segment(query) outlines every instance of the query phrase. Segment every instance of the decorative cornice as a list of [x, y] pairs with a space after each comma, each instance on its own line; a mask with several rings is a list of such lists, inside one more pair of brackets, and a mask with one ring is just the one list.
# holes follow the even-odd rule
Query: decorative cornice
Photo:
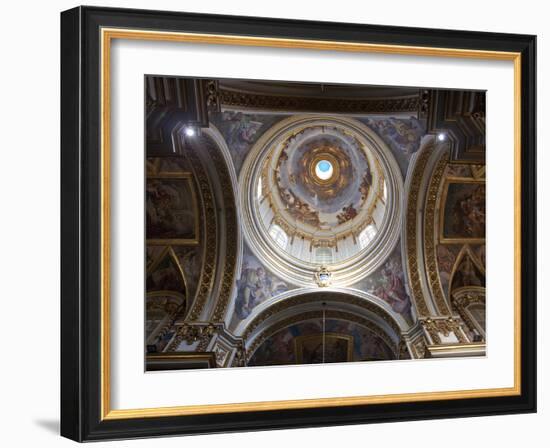
[[317, 97], [303, 97], [264, 95], [222, 89], [218, 90], [218, 99], [221, 106], [236, 108], [278, 111], [323, 112], [336, 112], [357, 114], [380, 113], [418, 112], [421, 103], [418, 95], [394, 98], [360, 99], [353, 99]]
[[[212, 343], [214, 340], [214, 345], [222, 344], [227, 348], [235, 348], [242, 352], [244, 349], [244, 340], [235, 336], [231, 333], [227, 331], [223, 322], [185, 322], [175, 324], [175, 334], [168, 347], [165, 351], [170, 352], [175, 352], [183, 341], [189, 346], [196, 345], [192, 352], [201, 352], [212, 351]], [[218, 362], [218, 367], [223, 366], [223, 364]]]
[[431, 339], [434, 345], [438, 345], [442, 343], [440, 333], [447, 337], [452, 333], [456, 336], [457, 340], [461, 343], [469, 343], [461, 329], [462, 322], [461, 319], [453, 317], [444, 317], [442, 318], [431, 318], [421, 319], [420, 321], [424, 329]]

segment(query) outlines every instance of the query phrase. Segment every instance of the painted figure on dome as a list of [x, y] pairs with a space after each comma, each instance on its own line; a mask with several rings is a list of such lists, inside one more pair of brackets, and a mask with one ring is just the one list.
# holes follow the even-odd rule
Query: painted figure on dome
[[390, 146], [393, 150], [403, 152], [408, 158], [419, 149], [421, 137], [426, 134], [425, 128], [420, 120], [413, 118], [404, 119], [398, 118], [376, 119], [369, 118], [365, 120], [366, 124], [377, 132]]
[[241, 113], [233, 113], [225, 112], [223, 118], [224, 121], [228, 122], [228, 143], [235, 148], [242, 149], [243, 146], [247, 146], [254, 141], [254, 138], [259, 129], [262, 125], [262, 123], [254, 120], [250, 115]]
[[351, 205], [342, 208], [342, 213], [338, 214], [337, 217], [338, 223], [341, 224], [351, 220], [356, 217], [358, 213], [356, 209], [353, 205], [354, 204], [349, 204]]
[[401, 272], [398, 266], [394, 265], [393, 260], [389, 260], [382, 270], [382, 284], [375, 290], [375, 294], [390, 304], [393, 310], [401, 314], [405, 314], [410, 310], [411, 304], [410, 299], [406, 291]]
[[255, 306], [270, 298], [287, 290], [287, 284], [270, 274], [261, 266], [250, 266], [249, 261], [244, 261], [240, 278], [237, 282], [237, 290], [236, 307], [237, 315], [242, 319], [246, 318]]
[[486, 219], [485, 200], [485, 184], [471, 183], [450, 183], [448, 187], [447, 198], [445, 205], [444, 238], [471, 238], [480, 239], [485, 238], [485, 223]]
[[368, 171], [367, 171], [364, 176], [359, 188], [359, 190], [361, 194], [361, 200], [364, 201], [367, 199], [370, 188], [372, 184], [372, 174]]
[[211, 113], [209, 116], [213, 124], [219, 129], [227, 143], [231, 155], [237, 172], [239, 171], [248, 152], [252, 146], [260, 136], [263, 131], [267, 129], [279, 119], [274, 115], [265, 115], [251, 114], [234, 111], [224, 111], [217, 113]]
[[286, 207], [287, 212], [293, 217], [301, 221], [314, 227], [319, 228], [323, 224], [320, 220], [318, 211], [312, 209], [309, 204], [301, 200], [289, 189], [280, 190], [280, 196]]

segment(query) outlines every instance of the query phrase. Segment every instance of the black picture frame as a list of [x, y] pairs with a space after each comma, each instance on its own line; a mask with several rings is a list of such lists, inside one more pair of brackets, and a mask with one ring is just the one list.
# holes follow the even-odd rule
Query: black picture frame
[[[525, 35], [321, 22], [89, 7], [78, 7], [61, 13], [61, 375], [61, 435], [77, 441], [150, 437], [156, 436], [320, 426], [536, 412], [536, 104], [536, 36]], [[521, 372], [521, 394], [513, 396], [493, 397], [382, 404], [354, 405], [300, 409], [272, 410], [178, 416], [102, 419], [101, 332], [101, 162], [100, 141], [101, 137], [100, 30], [104, 27], [323, 41], [352, 42], [422, 47], [521, 53], [521, 356], [519, 365]]]

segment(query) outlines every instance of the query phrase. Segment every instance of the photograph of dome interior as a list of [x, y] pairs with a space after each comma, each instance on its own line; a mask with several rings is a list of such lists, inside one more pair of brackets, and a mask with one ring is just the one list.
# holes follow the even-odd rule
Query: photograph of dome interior
[[227, 79], [145, 76], [146, 161], [145, 166], [146, 283], [145, 288], [145, 366], [147, 371], [182, 369], [262, 366], [486, 356], [485, 304], [485, 91]]

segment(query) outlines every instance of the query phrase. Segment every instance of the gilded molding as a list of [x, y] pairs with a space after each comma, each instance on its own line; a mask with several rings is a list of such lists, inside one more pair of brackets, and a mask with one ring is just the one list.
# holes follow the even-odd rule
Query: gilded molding
[[203, 352], [214, 352], [216, 357], [216, 362], [218, 367], [240, 366], [244, 366], [244, 355], [245, 351], [244, 340], [227, 331], [223, 322], [185, 322], [176, 324], [176, 334], [170, 345], [174, 347], [170, 352], [175, 352], [181, 343], [184, 342], [191, 346], [196, 343], [196, 345], [192, 352], [202, 353]]
[[423, 175], [429, 159], [432, 153], [430, 149], [434, 146], [431, 145], [420, 152], [412, 173], [407, 204], [405, 233], [406, 231], [406, 258], [410, 289], [413, 302], [415, 305], [418, 316], [422, 317], [430, 315], [424, 296], [421, 285], [417, 252], [417, 204]]
[[206, 171], [196, 151], [200, 150], [206, 150], [214, 165], [220, 179], [224, 209], [226, 234], [225, 243], [225, 256], [221, 283], [211, 321], [222, 321], [231, 296], [236, 267], [238, 244], [236, 236], [238, 231], [235, 194], [231, 187], [231, 180], [226, 163], [215, 143], [209, 137], [203, 137], [200, 142], [200, 148], [195, 148], [195, 145], [186, 145], [185, 152], [194, 169], [204, 205], [205, 239], [205, 255], [200, 284], [193, 306], [185, 321], [195, 321], [199, 318], [212, 294], [216, 271], [217, 252], [220, 248], [217, 233], [219, 217], [217, 213], [211, 186]]
[[[101, 319], [100, 420], [122, 420], [134, 418], [154, 418], [257, 411], [271, 411], [373, 404], [408, 403], [426, 400], [448, 400], [514, 396], [521, 395], [521, 322], [520, 318], [521, 304], [521, 192], [521, 126], [522, 122], [521, 107], [521, 79], [522, 53], [507, 51], [492, 51], [473, 49], [403, 46], [396, 45], [283, 38], [260, 38], [252, 36], [223, 35], [150, 31], [103, 27], [101, 31], [101, 154], [102, 158], [101, 197]], [[134, 409], [111, 409], [111, 376], [110, 265], [109, 251], [111, 239], [110, 228], [110, 184], [109, 179], [111, 146], [110, 142], [111, 128], [110, 112], [111, 102], [111, 42], [116, 39], [129, 39], [147, 41], [195, 42], [219, 45], [225, 44], [247, 46], [322, 50], [384, 54], [413, 55], [514, 61], [514, 137], [516, 173], [514, 198], [515, 202], [515, 275], [514, 360], [514, 381], [512, 387], [489, 388], [452, 391], [403, 393], [380, 396], [353, 396], [322, 398], [307, 400], [283, 400], [218, 404], [183, 405], [168, 407], [154, 407]]]
[[183, 341], [190, 345], [195, 344], [198, 340], [199, 344], [195, 351], [199, 352], [204, 350], [213, 334], [217, 331], [215, 325], [210, 323], [184, 323], [176, 326], [176, 333], [165, 350], [167, 352], [176, 352], [179, 346]]
[[439, 345], [442, 343], [440, 333], [447, 337], [452, 333], [456, 336], [457, 340], [461, 343], [469, 343], [463, 332], [461, 326], [462, 324], [461, 319], [453, 317], [444, 317], [442, 318], [431, 318], [421, 319], [420, 322], [422, 326], [432, 341], [433, 345]]
[[413, 345], [413, 349], [415, 357], [415, 359], [422, 359], [428, 357], [429, 357], [429, 351], [427, 346], [423, 337], [415, 341]]
[[[211, 187], [205, 170], [193, 147], [189, 144], [184, 152], [193, 168], [199, 191], [203, 204], [204, 239], [205, 239], [203, 258], [204, 259], [196, 295], [191, 308], [186, 318], [187, 321], [193, 321], [199, 318], [210, 295], [215, 277], [216, 261], [216, 256], [218, 248], [217, 236], [216, 232], [217, 226], [217, 214]], [[175, 350], [177, 346], [173, 348], [172, 343], [169, 348]]]
[[223, 205], [224, 209], [226, 233], [225, 244], [225, 264], [222, 277], [221, 284], [213, 314], [211, 320], [216, 321], [220, 321], [224, 320], [227, 307], [231, 298], [236, 268], [238, 245], [237, 237], [238, 231], [238, 225], [236, 206], [236, 196], [231, 185], [231, 179], [227, 165], [219, 149], [211, 139], [207, 138], [204, 146], [207, 150], [216, 168], [222, 188]]
[[416, 112], [420, 109], [420, 99], [418, 95], [414, 95], [396, 98], [366, 99], [359, 100], [355, 99], [331, 98], [310, 98], [275, 95], [267, 95], [247, 93], [223, 89], [219, 89], [217, 97], [221, 106], [237, 108], [283, 111], [317, 112], [364, 113], [383, 113]]
[[[426, 272], [429, 286], [437, 308], [441, 315], [451, 314], [451, 310], [444, 294], [439, 275], [435, 239], [436, 241], [436, 210], [441, 183], [447, 164], [447, 154], [445, 151], [437, 162], [431, 178], [426, 199], [424, 219], [424, 248]], [[442, 222], [439, 222], [439, 226], [442, 227]]]

